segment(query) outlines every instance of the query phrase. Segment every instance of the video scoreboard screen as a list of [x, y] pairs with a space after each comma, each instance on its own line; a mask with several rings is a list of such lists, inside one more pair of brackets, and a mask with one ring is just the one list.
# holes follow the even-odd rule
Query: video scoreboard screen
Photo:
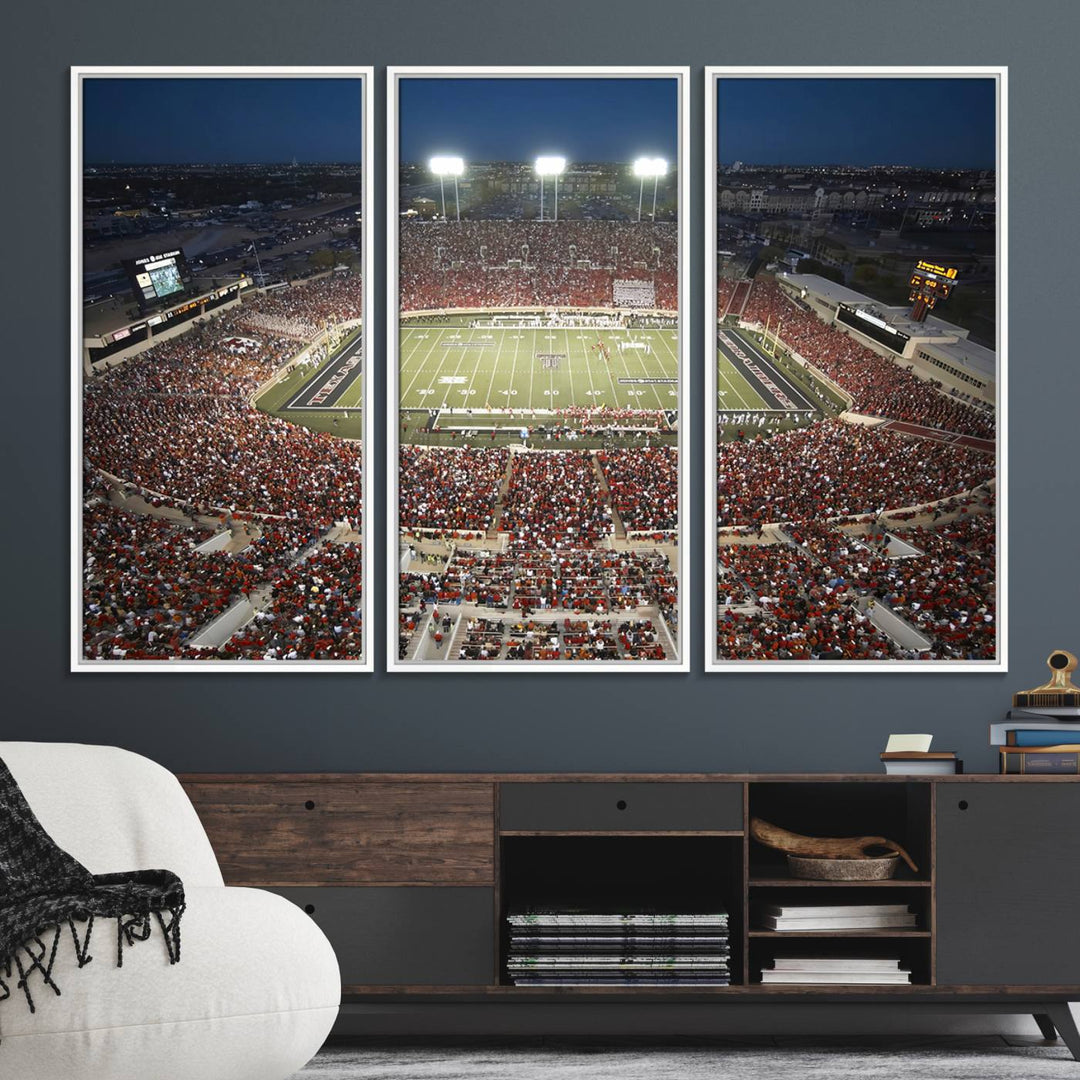
[[176, 249], [124, 261], [123, 265], [136, 298], [144, 308], [172, 298], [177, 298], [185, 292], [192, 279], [187, 261], [181, 249]]
[[837, 320], [880, 343], [901, 355], [911, 337], [891, 326], [883, 320], [867, 311], [850, 305], [840, 304], [837, 311]]
[[956, 283], [958, 272], [956, 268], [947, 267], [920, 259], [913, 270], [909, 281], [910, 291], [909, 300], [915, 302], [922, 300], [928, 308], [932, 308], [937, 301], [946, 299]]

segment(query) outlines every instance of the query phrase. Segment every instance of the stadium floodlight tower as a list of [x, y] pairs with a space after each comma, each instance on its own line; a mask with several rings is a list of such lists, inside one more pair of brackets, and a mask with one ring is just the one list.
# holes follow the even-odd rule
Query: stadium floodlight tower
[[462, 175], [464, 170], [464, 163], [462, 157], [450, 156], [437, 156], [430, 160], [429, 167], [431, 172], [439, 177], [443, 219], [446, 219], [444, 180], [445, 176], [452, 176], [454, 180], [454, 189], [456, 220], [460, 222], [460, 209], [458, 193], [458, 177]]
[[641, 222], [644, 181], [649, 177], [654, 178], [654, 186], [652, 216], [652, 220], [655, 221], [658, 184], [659, 178], [667, 174], [667, 161], [662, 158], [638, 158], [633, 164], [634, 175], [639, 178], [639, 203], [637, 221]]
[[565, 171], [566, 159], [560, 156], [541, 156], [535, 160], [535, 171], [540, 180], [540, 220], [544, 221], [544, 177], [549, 176], [554, 176], [554, 220], [558, 221], [558, 177]]

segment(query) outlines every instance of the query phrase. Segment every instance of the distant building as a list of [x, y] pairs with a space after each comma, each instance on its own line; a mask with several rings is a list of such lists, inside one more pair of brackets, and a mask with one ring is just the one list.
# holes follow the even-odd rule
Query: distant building
[[[848, 333], [874, 351], [895, 361], [904, 360], [923, 377], [936, 380], [946, 388], [989, 407], [996, 403], [997, 353], [968, 339], [968, 330], [931, 314], [923, 323], [910, 319], [907, 307], [882, 305], [866, 295], [817, 275], [803, 274], [786, 274], [776, 277], [782, 289], [840, 332]], [[869, 315], [867, 330], [880, 326], [895, 331], [896, 345], [891, 349], [867, 333], [862, 333], [837, 317], [841, 307]]]

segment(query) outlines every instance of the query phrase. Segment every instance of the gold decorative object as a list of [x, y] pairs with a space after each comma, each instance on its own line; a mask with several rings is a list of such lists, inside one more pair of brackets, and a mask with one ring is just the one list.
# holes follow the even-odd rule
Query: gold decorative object
[[789, 855], [814, 857], [824, 859], [876, 859], [883, 856], [900, 855], [914, 873], [918, 873], [918, 868], [908, 853], [897, 843], [881, 836], [864, 836], [844, 838], [823, 838], [806, 836], [789, 831], [753, 816], [750, 822], [750, 832], [752, 837], [764, 845]]
[[1047, 659], [1047, 664], [1053, 674], [1050, 681], [1034, 689], [1013, 693], [1013, 707], [1042, 708], [1057, 708], [1080, 707], [1080, 689], [1072, 683], [1071, 674], [1076, 668], [1078, 661], [1076, 656], [1066, 650], [1054, 650]]

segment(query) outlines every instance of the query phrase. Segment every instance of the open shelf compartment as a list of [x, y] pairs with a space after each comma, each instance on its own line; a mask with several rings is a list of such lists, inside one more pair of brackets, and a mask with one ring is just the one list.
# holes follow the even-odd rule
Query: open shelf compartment
[[886, 882], [872, 881], [841, 884], [794, 878], [788, 871], [786, 856], [749, 839], [749, 883], [752, 888], [782, 884], [798, 888], [867, 888], [928, 887], [932, 879], [931, 784], [917, 782], [889, 784], [856, 781], [820, 783], [752, 783], [749, 788], [749, 816], [807, 836], [838, 837], [873, 835], [885, 837], [905, 847], [918, 868], [914, 873], [901, 859], [894, 877]]
[[739, 985], [743, 978], [745, 929], [743, 918], [743, 837], [635, 836], [602, 835], [598, 836], [503, 836], [500, 842], [500, 984], [513, 985], [506, 966], [510, 943], [506, 918], [511, 911], [575, 909], [596, 912], [651, 911], [667, 913], [705, 914], [725, 910], [729, 916], [730, 978], [732, 985]]

